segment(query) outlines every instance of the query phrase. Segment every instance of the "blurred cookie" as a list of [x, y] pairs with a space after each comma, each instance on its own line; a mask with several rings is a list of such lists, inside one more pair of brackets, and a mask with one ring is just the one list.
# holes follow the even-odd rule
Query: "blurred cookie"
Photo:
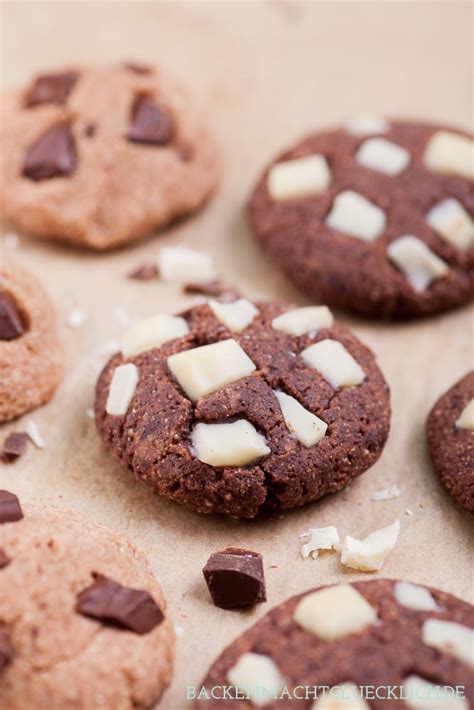
[[78, 709], [120, 708], [124, 710], [150, 707], [162, 694], [171, 679], [174, 639], [162, 592], [142, 554], [124, 537], [103, 527], [89, 522], [72, 511], [54, 511], [38, 506], [23, 506], [23, 518], [2, 516], [4, 506], [0, 500], [0, 547], [9, 561], [0, 571], [0, 622], [9, 651], [0, 681], [0, 707], [21, 710], [25, 708]]
[[[203, 703], [195, 702], [199, 707], [218, 708], [225, 704], [218, 697], [219, 690], [226, 687], [225, 706], [248, 708], [264, 706], [266, 710], [302, 707], [313, 710], [333, 710], [346, 707], [352, 710], [367, 710], [392, 707], [469, 710], [474, 704], [474, 685], [472, 650], [474, 639], [474, 607], [442, 591], [401, 581], [379, 579], [314, 589], [291, 598], [268, 613], [224, 651], [213, 664], [198, 690]], [[458, 697], [453, 697], [453, 686], [459, 687]]]
[[376, 317], [400, 317], [423, 316], [463, 304], [472, 298], [474, 291], [474, 146], [471, 135], [459, 130], [414, 122], [388, 121], [375, 117], [351, 122], [343, 128], [315, 133], [280, 155], [265, 171], [252, 194], [249, 207], [250, 221], [257, 238], [276, 263], [296, 285], [311, 296], [337, 307]]
[[471, 371], [439, 398], [431, 410], [427, 422], [427, 436], [430, 455], [434, 466], [451, 495], [472, 514], [474, 514], [474, 371]]
[[158, 315], [133, 325], [123, 337], [122, 351], [111, 358], [97, 382], [95, 408], [97, 430], [114, 455], [155, 491], [192, 510], [251, 518], [264, 510], [279, 510], [303, 505], [342, 488], [376, 462], [388, 436], [390, 413], [389, 390], [370, 350], [344, 327], [337, 325], [327, 307], [294, 308], [268, 303], [254, 304], [242, 298], [229, 303], [211, 301], [175, 316]]
[[164, 72], [151, 66], [125, 64], [111, 67], [77, 67], [39, 76], [23, 89], [10, 92], [5, 96], [0, 135], [2, 144], [0, 204], [6, 217], [13, 223], [35, 234], [97, 249], [106, 249], [135, 240], [175, 219], [198, 209], [216, 186], [218, 171], [217, 151], [206, 124], [195, 111], [186, 92]]
[[30, 273], [15, 263], [3, 261], [0, 265], [0, 422], [12, 419], [47, 402], [52, 396], [61, 378], [63, 369], [63, 353], [59, 338], [55, 308], [38, 280]]

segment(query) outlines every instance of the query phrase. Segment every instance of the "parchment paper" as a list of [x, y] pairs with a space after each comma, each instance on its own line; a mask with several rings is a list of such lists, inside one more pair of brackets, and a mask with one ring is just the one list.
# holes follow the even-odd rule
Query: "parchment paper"
[[[164, 588], [179, 635], [173, 684], [161, 707], [172, 710], [185, 706], [185, 685], [198, 683], [212, 659], [234, 638], [271, 608], [292, 594], [318, 584], [358, 579], [365, 575], [342, 570], [336, 554], [302, 560], [298, 534], [312, 526], [336, 525], [340, 532], [362, 536], [399, 518], [402, 525], [398, 545], [386, 562], [381, 576], [400, 577], [440, 587], [465, 599], [472, 598], [472, 526], [441, 486], [427, 461], [424, 433], [425, 416], [437, 397], [466, 372], [472, 359], [472, 313], [466, 308], [428, 320], [387, 325], [341, 316], [375, 352], [392, 390], [393, 417], [389, 440], [380, 462], [343, 492], [306, 507], [265, 521], [241, 522], [193, 514], [154, 496], [147, 487], [136, 483], [104, 449], [86, 412], [92, 405], [94, 379], [108, 356], [105, 351], [119, 335], [128, 314], [133, 319], [163, 310], [170, 312], [193, 303], [175, 287], [126, 280], [127, 271], [154, 257], [161, 245], [182, 242], [212, 252], [222, 275], [252, 297], [288, 299], [299, 304], [309, 303], [275, 271], [253, 241], [243, 217], [243, 204], [257, 173], [274, 152], [310, 130], [368, 112], [445, 121], [464, 126], [472, 124], [471, 59], [472, 45], [470, 4], [461, 2], [370, 2], [274, 3], [16, 2], [3, 4], [2, 75], [5, 86], [25, 81], [34, 71], [74, 61], [135, 59], [163, 63], [189, 83], [207, 109], [223, 151], [223, 181], [217, 196], [203, 213], [131, 248], [102, 256], [37, 241], [23, 235], [14, 256], [44, 279], [59, 310], [67, 360], [66, 377], [52, 403], [32, 415], [47, 442], [44, 452], [33, 448], [13, 466], [0, 468], [1, 486], [18, 493], [23, 501], [38, 500], [72, 508], [128, 534], [147, 555]], [[210, 552], [227, 545], [247, 546], [264, 554], [269, 601], [246, 613], [217, 611], [211, 604], [200, 572]], [[401, 497], [387, 502], [371, 502], [370, 495], [397, 482]], [[75, 331], [65, 325], [72, 308], [84, 309], [85, 324]], [[0, 436], [22, 428], [22, 420], [1, 428]]]

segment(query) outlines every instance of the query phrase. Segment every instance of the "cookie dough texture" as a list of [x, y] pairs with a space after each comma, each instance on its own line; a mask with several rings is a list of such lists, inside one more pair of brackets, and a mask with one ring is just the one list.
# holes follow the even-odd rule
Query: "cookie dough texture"
[[[333, 306], [376, 317], [404, 317], [423, 316], [462, 304], [473, 298], [474, 290], [474, 243], [469, 219], [474, 213], [474, 184], [467, 174], [454, 172], [450, 166], [430, 166], [425, 153], [431, 138], [445, 129], [461, 137], [462, 131], [411, 122], [394, 121], [373, 125], [370, 133], [358, 134], [349, 127], [315, 133], [281, 154], [265, 170], [256, 186], [249, 203], [249, 220], [258, 240], [276, 264], [295, 284], [309, 295]], [[282, 200], [271, 196], [272, 183], [269, 179], [273, 165], [311, 155], [319, 155], [325, 158], [331, 174], [328, 187]], [[389, 257], [388, 248], [393, 241], [408, 235], [414, 236], [448, 267], [445, 274], [430, 275], [431, 282], [419, 289]], [[456, 231], [461, 249], [430, 225], [430, 210], [448, 200], [442, 211], [443, 224], [437, 228], [443, 232], [447, 219], [451, 229]], [[397, 161], [396, 170], [390, 171], [393, 160], [391, 151], [400, 147], [405, 157], [403, 164]], [[468, 221], [460, 235], [459, 214], [466, 214]], [[427, 270], [431, 263], [417, 263], [417, 269]]]
[[[390, 414], [388, 387], [369, 349], [347, 330], [336, 324], [297, 337], [272, 327], [272, 320], [291, 307], [267, 303], [256, 303], [258, 314], [242, 332], [232, 332], [220, 322], [207, 304], [196, 306], [181, 314], [189, 326], [188, 333], [161, 346], [126, 359], [120, 354], [113, 356], [104, 369], [97, 383], [95, 408], [97, 429], [105, 444], [123, 464], [158, 493], [189, 509], [207, 513], [223, 513], [250, 519], [262, 511], [291, 508], [311, 502], [328, 493], [341, 490], [351, 479], [361, 474], [379, 458], [388, 434]], [[228, 340], [256, 366], [193, 401], [175, 380], [167, 363], [168, 358], [183, 351]], [[197, 425], [218, 425], [241, 421], [249, 422], [266, 444], [259, 457], [243, 466], [214, 466], [200, 461], [192, 444], [192, 433]], [[356, 360], [365, 373], [364, 381], [357, 386], [335, 388], [317, 371], [307, 364], [300, 355], [305, 348], [324, 339], [337, 339]], [[329, 426], [324, 436], [312, 446], [304, 446], [287, 426], [275, 390], [284, 391]], [[108, 415], [106, 407], [111, 382], [117, 367], [132, 362], [139, 370], [139, 380], [126, 414], [121, 416]]]
[[474, 371], [471, 371], [444, 394], [434, 405], [427, 420], [427, 435], [429, 451], [434, 467], [452, 496], [474, 516], [474, 431], [460, 426], [456, 423], [464, 409], [474, 397]]
[[[474, 608], [467, 603], [439, 590], [425, 588], [440, 609], [415, 609], [400, 604], [396, 598], [397, 581], [384, 579], [354, 583], [338, 590], [347, 592], [343, 605], [337, 608], [337, 587], [325, 587], [325, 604], [318, 599], [318, 605], [325, 610], [326, 621], [333, 614], [342, 620], [349, 605], [354, 606], [344, 625], [347, 630], [335, 639], [326, 639], [305, 627], [306, 616], [300, 603], [319, 590], [312, 590], [291, 598], [271, 611], [223, 651], [209, 670], [201, 685], [208, 689], [231, 684], [239, 659], [250, 653], [270, 661], [275, 672], [267, 676], [273, 683], [276, 673], [280, 679], [280, 692], [285, 685], [291, 690], [298, 686], [340, 686], [344, 684], [370, 686], [405, 685], [408, 678], [415, 676], [424, 684], [463, 686], [467, 700], [463, 706], [467, 710], [474, 702], [474, 676], [467, 660], [463, 660], [450, 651], [450, 643], [439, 649], [429, 644], [429, 635], [423, 628], [429, 619], [454, 622], [454, 627], [445, 627], [453, 636], [460, 631], [464, 635], [474, 628]], [[252, 708], [262, 704], [266, 710], [292, 707], [310, 710], [315, 699], [271, 700], [267, 704], [246, 700], [225, 702], [229, 707]], [[362, 706], [377, 710], [387, 707], [408, 708], [407, 702], [372, 699]], [[223, 704], [220, 700], [196, 701], [196, 707], [218, 708]], [[253, 682], [264, 685], [264, 679], [261, 673]], [[360, 628], [350, 624], [356, 618], [360, 619]], [[365, 611], [365, 607], [374, 614], [375, 620]], [[353, 602], [348, 593], [352, 588]], [[304, 698], [304, 689], [298, 694]], [[465, 628], [458, 630], [456, 623]]]
[[12, 298], [21, 316], [25, 332], [10, 340], [0, 340], [0, 422], [10, 420], [49, 401], [53, 394], [61, 378], [63, 370], [63, 351], [59, 339], [57, 318], [54, 306], [38, 280], [29, 272], [17, 264], [2, 258], [0, 262], [0, 291]]
[[99, 621], [85, 617], [76, 611], [77, 594], [92, 584], [94, 571], [105, 575], [125, 586], [148, 591], [164, 613], [167, 608], [162, 592], [142, 554], [124, 537], [101, 526], [90, 523], [72, 511], [55, 511], [37, 506], [23, 506], [25, 519], [0, 526], [0, 545], [11, 560], [7, 567], [0, 570], [0, 619], [16, 654], [4, 672], [0, 684], [0, 707], [15, 710], [38, 708], [89, 710], [108, 708], [119, 710], [148, 708], [160, 697], [171, 678], [174, 640], [171, 624], [167, 618], [147, 634], [142, 635], [105, 625]]
[[[31, 83], [23, 89], [5, 94], [0, 136], [3, 147], [1, 162], [0, 209], [12, 223], [37, 235], [101, 250], [131, 242], [174, 219], [197, 210], [216, 186], [218, 175], [217, 150], [206, 123], [196, 112], [186, 91], [161, 69], [131, 65], [104, 67], [77, 67], [63, 76], [76, 78], [68, 83], [68, 91], [61, 94], [57, 81], [49, 95]], [[33, 144], [48, 130], [66, 126], [67, 135], [52, 137], [50, 142], [55, 144], [57, 168], [63, 174], [34, 180], [23, 173], [26, 155]], [[48, 173], [51, 160], [38, 168], [38, 152], [29, 167], [36, 175]], [[138, 130], [133, 121], [141, 110]], [[156, 125], [156, 106], [161, 112]], [[34, 90], [35, 102], [30, 99]]]

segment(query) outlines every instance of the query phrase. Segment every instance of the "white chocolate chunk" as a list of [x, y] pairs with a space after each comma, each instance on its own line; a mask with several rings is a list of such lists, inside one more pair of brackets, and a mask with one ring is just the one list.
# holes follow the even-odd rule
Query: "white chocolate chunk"
[[432, 170], [441, 172], [458, 174], [468, 178], [474, 178], [474, 141], [467, 137], [447, 131], [439, 131], [434, 134], [429, 141], [425, 150], [424, 157], [425, 165]]
[[389, 123], [383, 118], [379, 116], [361, 116], [352, 118], [346, 125], [346, 130], [353, 135], [367, 135], [384, 133], [389, 130]]
[[427, 215], [427, 220], [430, 226], [448, 243], [455, 248], [462, 250], [468, 249], [474, 242], [474, 221], [459, 201], [453, 198], [448, 198], [443, 200], [431, 208]]
[[396, 175], [403, 171], [408, 165], [410, 161], [410, 155], [408, 151], [400, 146], [383, 138], [370, 138], [363, 142], [357, 151], [356, 158], [359, 163], [364, 166], [390, 175]]
[[114, 371], [110, 385], [106, 406], [106, 410], [108, 414], [118, 416], [126, 414], [131, 401], [134, 395], [139, 378], [138, 368], [132, 363], [127, 363], [117, 367]]
[[231, 684], [243, 690], [247, 693], [253, 705], [258, 706], [266, 705], [274, 695], [278, 696], [285, 686], [285, 682], [279, 671], [274, 661], [268, 656], [251, 652], [247, 652], [241, 656], [235, 665], [227, 671], [227, 677]]
[[170, 370], [182, 388], [191, 399], [196, 400], [228, 384], [250, 375], [257, 368], [238, 343], [232, 339], [226, 340], [184, 351], [169, 357], [167, 363]]
[[360, 688], [352, 683], [343, 683], [332, 688], [312, 703], [310, 710], [370, 710], [370, 706], [360, 695]]
[[288, 431], [295, 435], [298, 441], [305, 447], [312, 447], [325, 436], [328, 425], [322, 420], [304, 407], [294, 398], [281, 391], [274, 391], [279, 403]]
[[43, 437], [39, 430], [35, 420], [29, 419], [24, 427], [25, 432], [28, 436], [34, 445], [39, 449], [45, 449], [45, 442]]
[[328, 188], [331, 176], [327, 162], [323, 155], [318, 154], [277, 163], [270, 169], [267, 179], [267, 190], [274, 201], [292, 199], [322, 192]]
[[318, 557], [319, 550], [324, 550], [337, 549], [339, 545], [340, 541], [339, 535], [336, 527], [332, 526], [320, 528], [315, 529], [311, 527], [305, 535], [309, 535], [309, 540], [302, 546], [301, 551], [302, 557], [306, 559], [311, 555], [314, 559]]
[[424, 643], [437, 649], [453, 655], [464, 663], [474, 667], [474, 630], [457, 623], [436, 619], [429, 619], [423, 624], [422, 637]]
[[399, 238], [394, 241], [388, 246], [387, 253], [390, 259], [398, 269], [402, 272], [416, 292], [422, 292], [433, 282], [445, 276], [449, 272], [449, 267], [447, 263], [436, 255], [426, 244], [416, 237], [411, 235], [407, 235]]
[[298, 337], [307, 333], [316, 333], [319, 329], [332, 327], [333, 321], [333, 315], [327, 306], [309, 306], [292, 309], [285, 312], [273, 319], [271, 324], [273, 329]]
[[200, 282], [213, 281], [216, 277], [213, 261], [210, 255], [205, 253], [193, 250], [183, 246], [168, 246], [161, 249], [158, 256], [158, 264], [159, 276], [163, 281], [171, 283]]
[[323, 589], [306, 595], [299, 603], [294, 612], [294, 620], [306, 630], [327, 641], [332, 641], [362, 630], [368, 626], [377, 623], [377, 612], [354, 587], [348, 584], [342, 584]]
[[355, 386], [361, 384], [365, 377], [365, 373], [357, 362], [340, 342], [332, 339], [325, 339], [310, 346], [301, 352], [301, 356], [306, 364], [320, 372], [327, 381], [335, 388], [342, 387]]
[[208, 304], [218, 321], [225, 325], [231, 331], [239, 333], [243, 331], [253, 320], [259, 312], [257, 308], [247, 299], [242, 298], [230, 303], [224, 303], [214, 300], [210, 300]]
[[363, 540], [359, 540], [348, 535], [344, 539], [341, 554], [341, 563], [346, 566], [363, 571], [375, 571], [381, 569], [386, 558], [394, 547], [398, 538], [400, 527], [400, 523], [397, 519], [392, 525], [378, 530], [370, 534]]
[[198, 423], [194, 428], [191, 436], [193, 449], [197, 458], [201, 461], [213, 466], [243, 466], [258, 458], [266, 455], [271, 452], [264, 437], [259, 433], [251, 423], [245, 420], [238, 420], [230, 423], [212, 424]]
[[368, 242], [372, 242], [381, 234], [385, 227], [386, 223], [386, 219], [384, 211], [360, 194], [351, 190], [340, 192], [336, 197], [331, 210], [326, 219], [326, 225], [331, 228]]
[[397, 602], [403, 606], [416, 610], [425, 611], [441, 611], [441, 607], [439, 607], [429, 590], [424, 587], [415, 585], [404, 581], [400, 581], [395, 584], [394, 591], [394, 595]]
[[457, 419], [456, 423], [456, 427], [470, 430], [474, 430], [474, 397], [466, 406], [463, 410], [459, 418]]
[[408, 707], [414, 710], [469, 710], [469, 705], [467, 700], [456, 694], [455, 688], [444, 686], [437, 686], [418, 676], [413, 675], [406, 678], [403, 684], [403, 696]]
[[126, 358], [131, 357], [138, 354], [155, 348], [159, 348], [165, 342], [184, 336], [189, 332], [189, 328], [184, 318], [163, 314], [160, 314], [144, 319], [135, 323], [125, 331], [122, 337], [121, 346], [122, 355]]

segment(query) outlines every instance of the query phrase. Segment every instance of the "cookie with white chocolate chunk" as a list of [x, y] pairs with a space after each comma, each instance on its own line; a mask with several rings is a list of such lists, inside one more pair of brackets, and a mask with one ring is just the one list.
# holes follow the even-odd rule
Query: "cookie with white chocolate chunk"
[[431, 410], [427, 422], [427, 436], [430, 455], [434, 466], [451, 495], [474, 516], [474, 371], [471, 371], [448, 390], [445, 394], [440, 397]]
[[277, 157], [264, 171], [250, 199], [249, 212], [251, 225], [259, 241], [276, 263], [297, 286], [310, 295], [334, 306], [372, 316], [398, 318], [424, 316], [460, 305], [472, 299], [474, 292], [474, 140], [466, 132], [441, 126], [368, 117], [350, 122], [339, 129], [322, 131], [309, 136]]
[[175, 316], [157, 315], [131, 327], [124, 335], [121, 352], [111, 358], [97, 381], [95, 411], [98, 432], [113, 454], [153, 489], [183, 506], [200, 512], [223, 513], [251, 519], [263, 510], [277, 510], [303, 505], [342, 488], [372, 465], [380, 456], [388, 434], [390, 413], [389, 390], [371, 352], [348, 330], [334, 323], [332, 313], [324, 306], [298, 308], [268, 303], [254, 303], [242, 298], [226, 303], [211, 301]]
[[223, 651], [211, 667], [199, 688], [198, 707], [218, 708], [223, 704], [216, 690], [226, 687], [226, 706], [244, 708], [264, 707], [268, 710], [293, 707], [309, 710], [377, 710], [388, 706], [416, 710], [435, 708], [446, 710], [469, 710], [474, 705], [474, 607], [442, 591], [402, 581], [380, 579], [315, 589], [291, 598], [271, 611]]

